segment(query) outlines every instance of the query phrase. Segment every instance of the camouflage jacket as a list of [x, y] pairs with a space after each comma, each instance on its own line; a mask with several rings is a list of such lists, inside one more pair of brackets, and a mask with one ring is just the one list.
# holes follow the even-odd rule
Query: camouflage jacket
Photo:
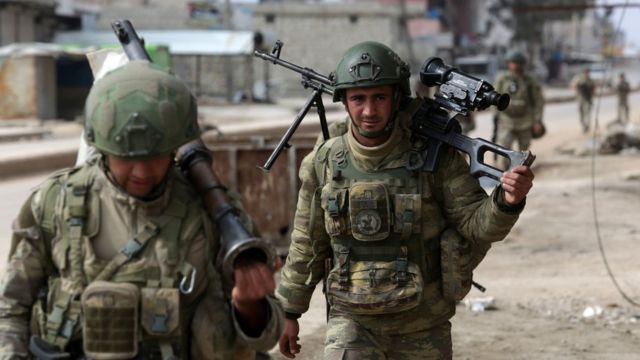
[[[158, 228], [132, 258], [114, 269], [104, 280], [118, 284], [131, 284], [140, 289], [140, 323], [133, 335], [143, 343], [150, 339], [148, 317], [146, 306], [152, 308], [162, 292], [172, 294], [162, 306], [168, 319], [162, 331], [177, 337], [179, 358], [210, 359], [227, 359], [248, 349], [265, 350], [275, 345], [283, 323], [283, 313], [276, 299], [268, 299], [270, 307], [270, 321], [259, 337], [250, 337], [243, 332], [223, 288], [222, 278], [214, 263], [219, 247], [219, 230], [209, 220], [198, 197], [177, 171], [171, 170], [163, 194], [151, 201], [142, 201], [129, 196], [110, 182], [99, 165], [93, 164], [59, 172], [49, 178], [34, 191], [23, 206], [14, 224], [9, 262], [0, 287], [0, 359], [28, 358], [27, 347], [30, 335], [37, 334], [46, 339], [51, 319], [62, 293], [76, 286], [77, 271], [85, 286], [83, 296], [111, 261], [111, 257], [131, 244], [127, 239], [144, 237], [147, 229], [155, 224]], [[75, 248], [69, 241], [69, 213], [85, 211], [80, 248]], [[84, 335], [82, 327], [88, 316], [83, 306], [82, 312], [68, 334], [71, 341], [81, 340]], [[83, 206], [78, 207], [70, 191], [75, 192], [74, 180], [80, 178], [88, 185]], [[178, 291], [178, 287], [184, 277], [188, 285], [193, 278], [192, 291]], [[75, 312], [72, 298], [66, 313], [67, 320]], [[64, 326], [52, 336], [59, 338]]]
[[591, 103], [592, 101], [593, 95], [595, 91], [595, 85], [594, 81], [590, 78], [586, 77], [582, 74], [577, 74], [571, 81], [572, 86], [576, 92], [579, 101]]
[[618, 97], [619, 102], [625, 104], [628, 102], [628, 97], [629, 93], [631, 90], [629, 82], [625, 80], [621, 80], [616, 86], [616, 93]]
[[507, 129], [522, 130], [530, 128], [535, 121], [541, 121], [543, 115], [544, 99], [541, 86], [537, 80], [529, 75], [515, 76], [509, 72], [503, 72], [498, 77], [496, 81], [496, 92], [509, 94], [510, 98], [510, 103], [507, 109], [498, 113], [499, 123], [499, 128]]
[[[443, 232], [446, 227], [453, 227], [469, 241], [485, 244], [501, 240], [506, 236], [517, 219], [521, 209], [512, 209], [505, 205], [501, 188], [497, 188], [489, 197], [480, 186], [478, 180], [469, 175], [469, 167], [461, 154], [449, 147], [441, 154], [440, 166], [435, 173], [416, 172], [415, 176], [422, 186], [419, 234], [426, 247]], [[325, 226], [325, 213], [320, 199], [324, 199], [325, 179], [332, 179], [331, 167], [324, 167], [324, 174], [318, 172], [318, 156], [323, 146], [331, 146], [341, 140], [348, 141], [349, 131], [346, 135], [331, 139], [315, 148], [303, 161], [300, 170], [301, 189], [299, 193], [289, 253], [276, 294], [287, 313], [301, 314], [307, 311], [315, 287], [325, 274], [325, 259], [332, 257], [335, 245]], [[373, 315], [350, 315], [366, 327], [390, 333], [402, 333], [422, 330], [445, 321], [455, 313], [455, 303], [443, 299], [441, 291], [441, 281], [437, 280], [425, 285], [421, 303], [413, 309], [396, 313]], [[407, 166], [411, 148], [410, 135], [405, 125], [407, 114], [400, 113], [400, 138], [378, 164], [384, 164], [370, 171], [373, 175], [378, 171]]]

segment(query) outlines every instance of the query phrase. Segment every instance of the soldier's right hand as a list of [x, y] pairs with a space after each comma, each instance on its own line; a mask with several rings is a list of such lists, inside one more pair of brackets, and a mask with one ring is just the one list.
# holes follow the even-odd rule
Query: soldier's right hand
[[284, 330], [279, 340], [279, 350], [285, 357], [290, 358], [295, 358], [295, 354], [299, 354], [301, 347], [298, 343], [299, 325], [297, 319], [285, 319], [285, 325]]

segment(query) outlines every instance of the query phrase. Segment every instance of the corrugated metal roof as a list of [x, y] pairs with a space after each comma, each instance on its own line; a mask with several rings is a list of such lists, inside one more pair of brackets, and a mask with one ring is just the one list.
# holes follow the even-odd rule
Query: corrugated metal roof
[[[139, 36], [143, 37], [146, 43], [150, 45], [167, 45], [171, 54], [194, 55], [252, 55], [254, 48], [253, 38], [254, 34], [250, 31], [199, 30], [150, 30], [139, 31]], [[117, 45], [116, 35], [110, 31], [102, 31], [92, 32], [83, 31], [79, 32], [57, 32], [53, 41], [58, 44], [73, 44], [83, 46], [112, 44]]]
[[0, 58], [7, 57], [35, 56], [40, 55], [58, 56], [62, 54], [84, 56], [89, 51], [95, 50], [95, 48], [76, 48], [72, 49], [58, 44], [32, 42], [30, 43], [14, 43], [1, 47], [0, 48]]

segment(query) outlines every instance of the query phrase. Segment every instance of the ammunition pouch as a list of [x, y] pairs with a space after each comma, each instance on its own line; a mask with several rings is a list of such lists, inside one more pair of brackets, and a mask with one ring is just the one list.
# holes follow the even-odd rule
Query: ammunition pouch
[[86, 356], [93, 359], [130, 359], [138, 355], [139, 336], [140, 332], [138, 327], [140, 296], [140, 291], [137, 286], [129, 283], [116, 283], [104, 281], [97, 281], [90, 284], [83, 293], [81, 302], [84, 315], [83, 324], [83, 346]]
[[408, 310], [417, 306], [421, 302], [424, 284], [422, 274], [419, 266], [401, 257], [394, 261], [385, 262], [381, 261], [358, 261], [350, 262], [347, 255], [345, 259], [343, 254], [338, 254], [338, 264], [329, 274], [327, 278], [328, 302], [333, 310], [353, 314], [364, 314], [368, 315], [394, 313]]

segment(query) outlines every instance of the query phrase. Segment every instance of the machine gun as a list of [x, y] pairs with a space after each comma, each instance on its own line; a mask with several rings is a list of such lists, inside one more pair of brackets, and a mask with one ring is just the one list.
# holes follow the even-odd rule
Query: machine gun
[[[509, 103], [509, 95], [497, 93], [491, 84], [483, 80], [475, 78], [447, 65], [439, 58], [431, 58], [424, 62], [420, 75], [421, 81], [427, 86], [440, 85], [440, 93], [433, 99], [423, 97], [423, 104], [413, 118], [412, 127], [414, 141], [421, 146], [417, 161], [413, 162], [413, 168], [428, 171], [434, 171], [438, 164], [439, 154], [444, 143], [468, 154], [470, 159], [470, 173], [476, 177], [487, 176], [499, 181], [503, 171], [484, 162], [485, 153], [490, 152], [510, 159], [510, 169], [519, 165], [531, 165], [536, 157], [529, 151], [514, 151], [480, 138], [473, 139], [461, 134], [461, 129], [456, 117], [467, 115], [469, 111], [481, 110], [493, 105], [500, 110], [505, 110]], [[301, 74], [303, 87], [313, 89], [313, 92], [266, 162], [262, 169], [269, 170], [283, 149], [290, 147], [289, 141], [311, 106], [315, 106], [319, 115], [324, 139], [329, 137], [324, 108], [321, 97], [323, 93], [333, 95], [333, 78], [322, 75], [309, 68], [304, 68], [279, 58], [283, 45], [282, 41], [277, 41], [270, 53], [255, 51], [254, 56], [284, 67]]]
[[[238, 211], [230, 202], [226, 193], [226, 187], [222, 185], [212, 167], [212, 157], [210, 152], [199, 138], [182, 146], [177, 152], [176, 157], [178, 165], [197, 191], [201, 195], [210, 218], [218, 223], [221, 233], [222, 269], [227, 285], [232, 284], [235, 261], [240, 258], [245, 258], [262, 261], [274, 267], [276, 254], [272, 246], [263, 239], [253, 236], [243, 224]], [[112, 27], [124, 50], [130, 60], [151, 60], [144, 47], [144, 42], [137, 34], [129, 20], [112, 21]], [[181, 289], [188, 289], [190, 285], [183, 280], [180, 285]]]

